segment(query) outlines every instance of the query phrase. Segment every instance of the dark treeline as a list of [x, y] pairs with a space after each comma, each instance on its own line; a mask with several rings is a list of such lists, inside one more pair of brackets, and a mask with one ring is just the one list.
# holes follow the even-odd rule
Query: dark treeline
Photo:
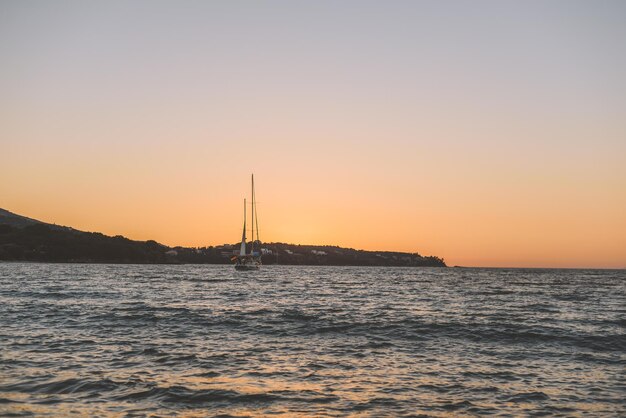
[[380, 266], [423, 266], [442, 267], [446, 266], [443, 259], [432, 256], [422, 256], [417, 253], [411, 253], [357, 250], [335, 246], [323, 246], [299, 245], [280, 243], [268, 243], [261, 246], [265, 249], [271, 251], [274, 258], [278, 264], [295, 265], [325, 265]]
[[110, 237], [100, 233], [83, 232], [67, 228], [51, 226], [44, 224], [34, 224], [22, 228], [18, 228], [8, 225], [0, 225], [0, 260], [15, 261], [70, 262], [125, 263], [229, 263], [229, 259], [222, 256], [220, 252], [207, 250], [197, 254], [196, 249], [182, 248], [173, 249], [153, 241], [134, 241], [121, 236]]
[[[232, 255], [239, 250], [239, 244], [229, 244], [199, 248], [169, 247], [154, 241], [134, 241], [121, 236], [108, 236], [95, 232], [85, 232], [66, 227], [48, 224], [26, 218], [4, 211], [4, 217], [0, 216], [0, 260], [12, 261], [107, 263], [167, 263], [230, 264]], [[254, 247], [262, 252], [263, 264], [310, 265], [396, 266], [429, 266], [446, 267], [443, 259], [436, 257], [423, 257], [416, 253], [384, 252], [367, 251], [331, 246], [315, 246], [257, 242]]]

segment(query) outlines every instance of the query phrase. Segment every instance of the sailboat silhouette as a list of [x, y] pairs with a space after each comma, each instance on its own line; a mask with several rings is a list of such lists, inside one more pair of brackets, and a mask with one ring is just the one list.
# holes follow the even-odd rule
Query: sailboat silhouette
[[[246, 225], [247, 217], [246, 213], [247, 205], [246, 199], [244, 197], [244, 220], [242, 238], [239, 254], [232, 258], [235, 262], [235, 270], [258, 270], [262, 264], [261, 261], [260, 244], [258, 230], [258, 221], [256, 209], [256, 204], [254, 182], [254, 176], [252, 173], [252, 193], [251, 198], [252, 202], [251, 207], [251, 227], [252, 241], [250, 247], [250, 253], [247, 253], [246, 242]], [[256, 227], [256, 242], [255, 239], [255, 225]]]

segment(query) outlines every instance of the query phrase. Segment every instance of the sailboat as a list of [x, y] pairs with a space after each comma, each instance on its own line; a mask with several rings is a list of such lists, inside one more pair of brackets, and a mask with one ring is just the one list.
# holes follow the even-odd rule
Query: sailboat
[[[254, 176], [252, 173], [252, 193], [251, 197], [252, 201], [251, 208], [251, 229], [252, 239], [250, 253], [247, 253], [246, 242], [246, 223], [247, 217], [246, 213], [247, 205], [246, 199], [244, 197], [244, 218], [242, 239], [239, 254], [232, 258], [235, 262], [235, 270], [258, 270], [262, 264], [261, 261], [260, 245], [258, 229], [258, 220], [256, 210], [256, 204], [254, 184]], [[256, 227], [256, 242], [255, 239], [255, 225]]]

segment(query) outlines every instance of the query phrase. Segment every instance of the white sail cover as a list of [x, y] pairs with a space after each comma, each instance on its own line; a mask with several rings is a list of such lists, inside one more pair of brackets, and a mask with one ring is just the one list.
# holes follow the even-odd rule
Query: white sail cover
[[240, 254], [241, 256], [245, 256], [246, 254], [246, 241], [245, 234], [245, 230], [244, 228], [244, 233], [242, 239], [240, 250]]
[[240, 256], [245, 256], [246, 254], [246, 201], [244, 198], [244, 221], [242, 239], [240, 250]]

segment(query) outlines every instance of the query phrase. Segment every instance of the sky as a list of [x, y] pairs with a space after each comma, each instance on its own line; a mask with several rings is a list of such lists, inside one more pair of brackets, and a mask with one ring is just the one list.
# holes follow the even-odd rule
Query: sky
[[626, 1], [606, 1], [59, 1], [1, 0], [0, 15], [0, 208], [45, 221], [140, 240], [154, 239], [167, 245], [204, 246], [236, 242], [241, 236], [243, 197], [249, 197], [250, 173], [255, 173], [261, 241], [332, 245], [363, 249], [416, 252], [443, 257], [449, 265], [478, 266], [626, 268]]

